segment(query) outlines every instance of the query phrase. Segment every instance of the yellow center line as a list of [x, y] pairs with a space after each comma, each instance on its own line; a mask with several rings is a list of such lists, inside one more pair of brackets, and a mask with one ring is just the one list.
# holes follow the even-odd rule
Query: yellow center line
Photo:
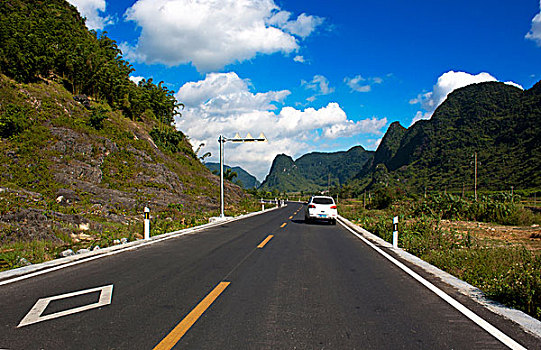
[[228, 286], [231, 282], [221, 282], [174, 328], [153, 350], [168, 350], [172, 349], [189, 329], [220, 295]]
[[284, 223], [279, 227], [281, 228], [285, 227], [287, 224], [288, 223]]
[[262, 248], [273, 238], [273, 235], [269, 235], [268, 237], [257, 246], [257, 248], [261, 249]]

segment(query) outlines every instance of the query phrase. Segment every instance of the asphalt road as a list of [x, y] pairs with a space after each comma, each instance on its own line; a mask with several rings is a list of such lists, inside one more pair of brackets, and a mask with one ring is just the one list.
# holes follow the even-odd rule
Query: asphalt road
[[[6, 285], [0, 287], [0, 349], [168, 349], [172, 348], [195, 349], [507, 349], [505, 345], [395, 266], [340, 225], [304, 224], [302, 205], [291, 202], [288, 207], [243, 220], [229, 223], [194, 234], [180, 237]], [[524, 332], [517, 326], [467, 300], [461, 302], [528, 349], [540, 348], [539, 340]], [[34, 323], [18, 327], [39, 299], [65, 294], [69, 297], [51, 301], [34, 314]], [[100, 297], [106, 302], [102, 306], [74, 313], [69, 310], [99, 302]], [[68, 293], [108, 286], [106, 288], [72, 296]], [[65, 310], [66, 316], [55, 317]], [[107, 299], [108, 290], [113, 294]]]

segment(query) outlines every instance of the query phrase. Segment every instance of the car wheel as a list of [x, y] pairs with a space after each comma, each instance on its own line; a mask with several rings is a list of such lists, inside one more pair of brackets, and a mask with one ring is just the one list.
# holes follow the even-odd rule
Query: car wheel
[[336, 225], [337, 221], [338, 220], [334, 219], [332, 221], [331, 219], [331, 224], [334, 225]]

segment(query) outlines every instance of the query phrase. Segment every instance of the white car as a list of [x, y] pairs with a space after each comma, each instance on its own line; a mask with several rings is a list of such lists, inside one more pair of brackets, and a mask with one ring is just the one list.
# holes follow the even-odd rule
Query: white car
[[309, 223], [313, 220], [325, 220], [330, 221], [331, 224], [335, 225], [338, 216], [337, 211], [337, 207], [332, 197], [324, 196], [314, 196], [310, 198], [310, 199], [306, 208], [305, 215], [305, 222]]

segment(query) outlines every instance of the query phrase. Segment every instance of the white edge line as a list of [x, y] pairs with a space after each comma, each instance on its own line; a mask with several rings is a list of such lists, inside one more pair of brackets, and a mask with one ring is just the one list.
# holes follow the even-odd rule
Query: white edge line
[[[259, 211], [250, 213], [229, 219], [209, 223], [194, 227], [162, 234], [163, 235], [154, 236], [148, 241], [141, 240], [135, 241], [125, 244], [125, 248], [121, 245], [117, 245], [86, 253], [76, 257], [76, 261], [66, 263], [53, 260], [41, 264], [53, 264], [57, 265], [49, 268], [45, 267], [35, 272], [21, 275], [17, 277], [8, 278], [0, 282], [1, 286], [55, 271], [68, 267], [120, 253], [133, 250], [148, 245], [154, 244], [166, 240], [194, 233], [225, 224], [235, 221], [244, 219], [278, 209], [284, 208], [287, 206], [266, 209], [265, 211]], [[13, 273], [16, 269], [7, 271], [4, 273]], [[73, 257], [62, 258], [57, 260], [73, 258]], [[39, 264], [28, 267], [38, 267]], [[20, 268], [25, 269], [26, 267]]]
[[423, 285], [438, 296], [464, 315], [486, 331], [511, 349], [518, 350], [525, 350], [527, 349], [473, 312], [428, 281], [402, 263], [397, 260], [388, 254], [361, 235], [349, 227], [341, 221], [339, 221], [341, 225], [364, 242], [365, 243], [405, 272]]

